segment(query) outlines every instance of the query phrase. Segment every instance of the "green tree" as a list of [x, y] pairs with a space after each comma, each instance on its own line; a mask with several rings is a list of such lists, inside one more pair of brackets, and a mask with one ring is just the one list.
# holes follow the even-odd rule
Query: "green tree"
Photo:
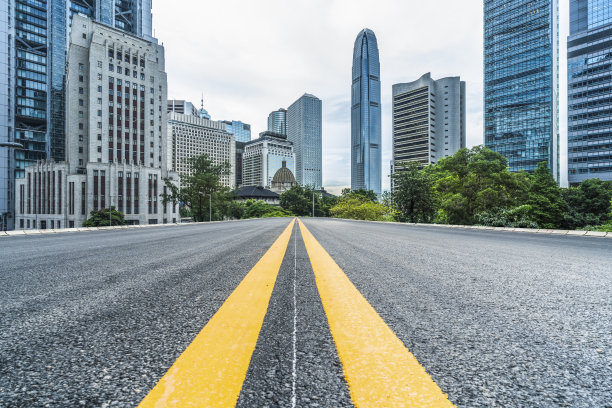
[[164, 182], [170, 192], [162, 195], [164, 205], [168, 202], [180, 203], [189, 208], [194, 221], [199, 222], [208, 220], [211, 213], [213, 220], [219, 220], [227, 216], [228, 202], [233, 199], [230, 190], [222, 184], [221, 177], [231, 174], [231, 165], [227, 162], [220, 164], [215, 164], [206, 153], [189, 159], [189, 164], [192, 172], [180, 175], [180, 187], [167, 178]]
[[261, 200], [256, 200], [250, 199], [245, 202], [244, 218], [254, 218], [277, 217], [288, 217], [293, 215], [289, 212], [278, 207], [268, 204]]
[[[284, 192], [280, 196], [280, 206], [284, 209], [298, 216], [306, 216], [312, 214], [312, 190], [308, 187], [303, 187], [296, 185]], [[319, 199], [318, 195], [315, 195], [315, 207], [317, 206]]]
[[564, 228], [573, 229], [582, 228], [589, 225], [599, 225], [607, 223], [611, 218], [608, 213], [608, 209], [609, 203], [612, 199], [612, 182], [607, 182], [596, 179], [587, 179], [577, 186], [561, 190], [562, 198], [566, 202], [568, 209], [564, 217], [563, 224]]
[[90, 217], [83, 223], [83, 227], [97, 227], [106, 226], [125, 225], [124, 213], [116, 210], [114, 206], [110, 206], [112, 207], [96, 211], [95, 210], [90, 212]]
[[393, 206], [398, 212], [397, 219], [403, 222], [408, 221], [413, 223], [418, 222], [431, 222], [435, 214], [435, 204], [433, 187], [434, 183], [433, 179], [430, 173], [422, 170], [420, 162], [407, 162], [403, 168], [392, 176], [394, 188], [391, 194], [391, 199]]
[[372, 190], [368, 190], [362, 189], [352, 190], [349, 188], [344, 188], [341, 193], [341, 197], [346, 198], [363, 198], [369, 201], [374, 202], [378, 202], [378, 198], [376, 194]]
[[541, 162], [530, 177], [531, 183], [526, 204], [531, 206], [530, 216], [532, 220], [536, 222], [540, 228], [559, 228], [563, 223], [565, 214], [567, 210], [567, 205], [561, 195], [561, 190], [556, 182], [547, 166], [546, 162]]
[[477, 214], [476, 218], [479, 225], [483, 225], [497, 227], [526, 228], [538, 228], [538, 225], [531, 218], [530, 214], [532, 209], [530, 205], [521, 205], [521, 206], [510, 208], [505, 208]]
[[430, 172], [435, 181], [434, 188], [437, 209], [436, 222], [455, 224], [472, 224], [476, 221], [476, 215], [480, 213], [489, 212], [499, 209], [515, 207], [525, 203], [529, 189], [529, 176], [525, 173], [513, 173], [508, 170], [507, 159], [500, 154], [482, 146], [477, 146], [471, 149], [461, 149], [453, 156], [441, 159], [436, 164], [428, 166], [425, 171]]

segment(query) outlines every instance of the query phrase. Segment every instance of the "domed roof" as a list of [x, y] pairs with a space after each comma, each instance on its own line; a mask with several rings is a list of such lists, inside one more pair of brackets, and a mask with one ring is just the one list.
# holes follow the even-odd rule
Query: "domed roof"
[[286, 167], [286, 161], [282, 161], [282, 167], [276, 172], [273, 178], [272, 183], [276, 184], [277, 183], [296, 183], [296, 180], [291, 170]]

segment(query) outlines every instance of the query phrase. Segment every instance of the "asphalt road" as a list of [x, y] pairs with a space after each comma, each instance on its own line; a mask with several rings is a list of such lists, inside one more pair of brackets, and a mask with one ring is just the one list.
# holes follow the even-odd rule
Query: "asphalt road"
[[[305, 225], [454, 404], [461, 407], [612, 407], [612, 239], [473, 230], [464, 230], [304, 218]], [[290, 219], [266, 219], [203, 225], [0, 238], [0, 406], [15, 407], [135, 406], [145, 397], [287, 226]], [[296, 224], [277, 278], [264, 322], [237, 402], [238, 407], [351, 407], [352, 403], [304, 245]]]

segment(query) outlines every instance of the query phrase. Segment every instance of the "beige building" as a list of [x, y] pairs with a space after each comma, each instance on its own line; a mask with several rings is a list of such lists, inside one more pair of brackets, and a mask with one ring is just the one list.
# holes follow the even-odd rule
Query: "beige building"
[[95, 22], [80, 15], [74, 15], [69, 44], [66, 84], [66, 163], [45, 162], [26, 168], [26, 176], [17, 183], [17, 228], [47, 228], [78, 227], [86, 220], [90, 212], [114, 206], [125, 214], [126, 221], [131, 224], [151, 224], [179, 221], [178, 209], [172, 204], [162, 205], [161, 195], [165, 189], [163, 179], [168, 178], [177, 180], [178, 176], [167, 169], [167, 82], [163, 47], [157, 44]]
[[192, 115], [169, 112], [168, 127], [168, 135], [167, 160], [170, 165], [171, 169], [181, 174], [190, 174], [190, 169], [189, 159], [206, 153], [215, 164], [230, 163], [232, 173], [221, 177], [223, 185], [233, 189], [235, 185], [236, 159], [236, 145], [234, 135], [226, 131], [224, 123], [205, 119]]

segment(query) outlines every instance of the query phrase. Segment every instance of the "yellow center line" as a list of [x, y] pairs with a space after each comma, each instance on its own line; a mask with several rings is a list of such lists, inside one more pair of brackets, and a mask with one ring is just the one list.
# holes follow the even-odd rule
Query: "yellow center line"
[[300, 229], [312, 266], [322, 302], [344, 371], [354, 405], [359, 408], [372, 407], [454, 407], [451, 402], [425, 370], [352, 283], [341, 269], [300, 220]]
[[196, 337], [139, 405], [141, 407], [233, 407], [237, 402], [264, 319], [277, 276], [290, 239], [295, 220], [293, 220], [271, 247], [247, 275]]

